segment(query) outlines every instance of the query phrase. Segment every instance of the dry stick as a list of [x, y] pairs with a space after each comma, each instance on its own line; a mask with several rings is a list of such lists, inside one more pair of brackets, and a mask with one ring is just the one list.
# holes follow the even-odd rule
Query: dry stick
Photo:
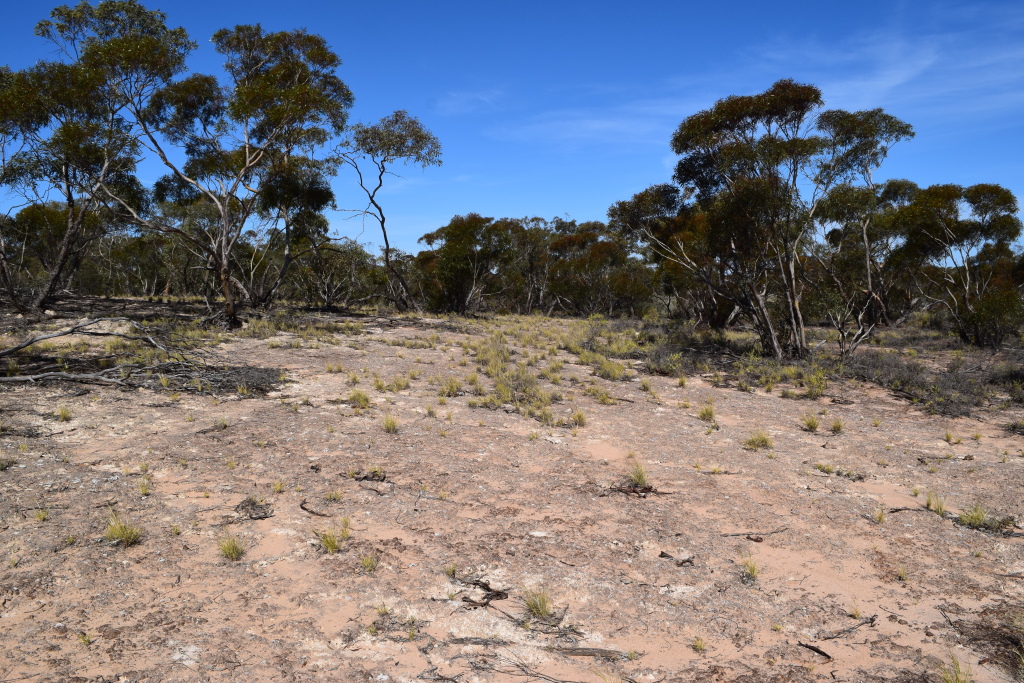
[[832, 661], [833, 657], [821, 649], [813, 645], [808, 644], [798, 641], [797, 644], [816, 653], [825, 657], [830, 661]]
[[0, 382], [6, 383], [33, 382], [49, 379], [61, 379], [67, 381], [81, 382], [85, 383], [92, 382], [97, 382], [115, 385], [124, 386], [124, 382], [120, 380], [105, 376], [103, 373], [112, 371], [118, 368], [114, 368], [100, 373], [78, 374], [74, 374], [62, 372], [50, 372], [26, 376], [20, 376], [0, 377]]
[[35, 336], [11, 348], [0, 350], [0, 357], [4, 357], [41, 341], [54, 338], [78, 333], [79, 330], [105, 320], [110, 321], [122, 321], [127, 320], [124, 318], [107, 318], [103, 319], [93, 319], [53, 333]]
[[890, 514], [895, 513], [907, 511], [914, 512], [928, 512], [927, 508], [919, 507], [899, 507], [895, 508], [892, 508], [888, 511]]
[[822, 638], [822, 640], [830, 640], [838, 638], [848, 634], [867, 624], [874, 626], [877, 616], [878, 615], [873, 615], [869, 618], [863, 619], [855, 625], [831, 635]]
[[765, 536], [783, 532], [788, 530], [788, 527], [784, 527], [773, 531], [762, 532], [756, 531], [748, 531], [732, 533], [726, 533], [720, 535], [723, 537], [731, 537], [752, 535], [753, 536]]
[[[611, 660], [622, 659], [628, 659], [629, 654], [625, 652], [608, 649], [585, 647], [561, 647], [555, 649], [555, 651], [568, 656], [583, 657], [591, 657], [602, 658]], [[638, 652], [637, 658], [640, 656]]]
[[322, 513], [307, 507], [307, 500], [303, 499], [299, 506], [302, 510], [312, 515], [322, 517], [331, 517], [331, 515]]

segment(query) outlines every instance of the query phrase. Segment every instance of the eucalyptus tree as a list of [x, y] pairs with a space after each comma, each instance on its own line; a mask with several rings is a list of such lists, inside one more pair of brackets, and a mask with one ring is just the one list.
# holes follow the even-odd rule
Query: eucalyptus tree
[[395, 303], [401, 308], [406, 308], [415, 301], [407, 279], [400, 268], [396, 265], [386, 226], [387, 218], [379, 197], [387, 175], [398, 176], [393, 170], [396, 165], [441, 166], [441, 142], [415, 117], [401, 109], [372, 124], [354, 124], [344, 141], [338, 146], [336, 160], [354, 169], [360, 187], [367, 197], [367, 206], [355, 213], [364, 218], [369, 217], [380, 226], [384, 243], [383, 251], [385, 266], [400, 285], [400, 295], [395, 297]]
[[[43, 273], [30, 284], [31, 295], [25, 298], [19, 290], [13, 270], [25, 265], [10, 248], [10, 234], [0, 239], [1, 272], [11, 302], [19, 309], [43, 309], [60, 285], [68, 279], [95, 235], [87, 226], [116, 221], [117, 208], [105, 192], [110, 187], [137, 205], [144, 205], [144, 194], [134, 175], [139, 145], [122, 118], [116, 115], [118, 104], [102, 69], [88, 59], [42, 61], [17, 73], [5, 68], [0, 74], [0, 140], [3, 162], [0, 168], [0, 182], [23, 205], [47, 206], [54, 210], [34, 215], [51, 219], [36, 225], [45, 228], [54, 251]], [[45, 21], [36, 32], [49, 38], [49, 27]], [[70, 58], [69, 46], [59, 43], [65, 57]], [[67, 31], [72, 34], [79, 28], [68, 25]]]
[[[331, 167], [307, 162], [342, 132], [354, 97], [335, 72], [342, 63], [323, 38], [303, 30], [266, 32], [257, 24], [219, 30], [211, 37], [215, 50], [224, 57], [224, 74], [220, 77], [188, 72], [186, 59], [195, 46], [183, 28], [168, 28], [163, 12], [149, 10], [134, 0], [103, 0], [95, 5], [60, 6], [37, 27], [37, 33], [57, 45], [65, 60], [52, 68], [57, 77], [44, 80], [41, 95], [65, 106], [99, 109], [94, 118], [104, 124], [94, 135], [102, 134], [105, 145], [82, 174], [100, 201], [126, 214], [138, 228], [175, 236], [205, 260], [225, 301], [224, 315], [229, 325], [238, 325], [234, 255], [242, 236], [254, 223], [295, 209], [294, 193], [276, 193], [286, 203], [271, 208], [269, 198], [283, 176], [295, 175], [297, 166], [327, 175]], [[155, 157], [167, 171], [152, 190], [153, 206], [126, 189], [137, 186], [120, 181], [143, 156]], [[64, 72], [84, 78], [88, 102], [59, 88]]]
[[513, 251], [513, 236], [520, 226], [515, 219], [496, 219], [473, 213], [462, 216], [454, 216], [447, 225], [422, 236], [419, 241], [431, 248], [430, 258], [419, 258], [421, 266], [427, 266], [435, 284], [432, 306], [436, 309], [463, 314], [477, 311], [486, 299], [500, 295], [507, 285], [505, 279], [516, 255]]
[[907, 261], [921, 264], [915, 271], [922, 282], [925, 296], [946, 311], [962, 341], [982, 346], [998, 346], [1007, 334], [1018, 329], [1024, 318], [1021, 288], [1024, 283], [1019, 266], [1020, 254], [1014, 253], [1013, 246], [1022, 234], [1022, 224], [1017, 215], [1019, 208], [1016, 197], [1011, 191], [996, 184], [978, 184], [968, 187], [952, 184], [941, 184], [914, 191], [909, 202], [899, 208], [893, 219], [905, 241], [900, 250]]
[[818, 185], [829, 188], [816, 215], [816, 224], [820, 229], [819, 241], [810, 248], [816, 267], [808, 270], [806, 281], [815, 289], [823, 311], [839, 335], [840, 354], [845, 357], [871, 336], [875, 327], [884, 317], [888, 295], [898, 278], [898, 269], [891, 259], [902, 238], [887, 218], [906, 198], [904, 181], [876, 183], [875, 174], [896, 143], [914, 137], [912, 126], [879, 109], [854, 112], [831, 110], [818, 115], [817, 128], [826, 140], [815, 176]]
[[[910, 126], [879, 110], [861, 112], [821, 111], [824, 104], [819, 88], [786, 79], [757, 95], [728, 97], [683, 120], [671, 138], [671, 149], [680, 156], [673, 178], [675, 185], [657, 185], [613, 206], [608, 214], [616, 229], [641, 237], [640, 245], [652, 251], [656, 263], [673, 268], [676, 279], [685, 273], [693, 282], [687, 289], [703, 291], [709, 318], [721, 323], [739, 314], [751, 320], [765, 354], [778, 358], [808, 354], [803, 297], [808, 284], [838, 296], [841, 304], [830, 308], [847, 350], [869, 336], [872, 324], [865, 321], [877, 302], [877, 244], [870, 227], [881, 206], [873, 175], [894, 144], [913, 135]], [[847, 233], [854, 227], [861, 242], [863, 267], [855, 285], [849, 279], [849, 266], [838, 284], [840, 261], [829, 255], [850, 240], [835, 240], [838, 228]], [[815, 241], [815, 227], [824, 227], [834, 240]], [[808, 256], [816, 257], [809, 277]], [[850, 333], [851, 320], [859, 321]]]

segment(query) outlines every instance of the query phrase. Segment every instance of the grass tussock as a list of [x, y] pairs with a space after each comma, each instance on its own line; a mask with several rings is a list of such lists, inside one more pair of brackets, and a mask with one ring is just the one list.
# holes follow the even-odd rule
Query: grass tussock
[[240, 560], [244, 555], [246, 551], [240, 540], [235, 536], [229, 534], [218, 541], [218, 547], [222, 555], [227, 559], [232, 562]]
[[630, 453], [630, 458], [631, 463], [627, 472], [627, 480], [629, 487], [637, 489], [645, 489], [652, 486], [650, 477], [645, 467], [640, 461], [636, 459], [635, 454]]
[[974, 529], [985, 531], [996, 532], [1008, 528], [1012, 528], [1015, 521], [1013, 517], [998, 517], [990, 515], [980, 504], [975, 504], [964, 510], [957, 518], [956, 522], [962, 526]]
[[542, 586], [531, 588], [525, 590], [522, 598], [525, 609], [529, 615], [539, 619], [545, 619], [550, 617], [553, 612], [553, 606], [550, 594], [546, 588]]
[[751, 435], [748, 439], [744, 441], [744, 447], [749, 450], [756, 451], [763, 449], [772, 449], [774, 446], [773, 441], [769, 435], [762, 430], [758, 430]]
[[140, 526], [132, 524], [117, 513], [112, 513], [107, 522], [104, 537], [113, 542], [119, 543], [124, 547], [129, 547], [138, 544], [141, 540], [144, 532]]

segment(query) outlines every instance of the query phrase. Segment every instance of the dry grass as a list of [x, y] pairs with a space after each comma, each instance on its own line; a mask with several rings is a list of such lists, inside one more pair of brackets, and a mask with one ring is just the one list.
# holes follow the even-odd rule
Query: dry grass
[[143, 531], [141, 527], [130, 523], [115, 512], [110, 515], [104, 535], [108, 540], [121, 544], [125, 547], [129, 547], [141, 542]]
[[553, 611], [553, 608], [550, 595], [547, 589], [541, 586], [524, 590], [522, 601], [528, 614], [540, 619], [544, 619], [550, 617]]
[[243, 557], [246, 551], [239, 539], [233, 535], [229, 534], [218, 541], [218, 547], [222, 555], [230, 561], [238, 561]]
[[744, 443], [744, 447], [749, 450], [756, 451], [763, 449], [773, 449], [773, 442], [769, 435], [762, 430], [760, 430], [753, 433]]
[[641, 489], [647, 488], [651, 486], [651, 481], [648, 472], [642, 463], [635, 459], [635, 455], [631, 453], [630, 456], [631, 463], [627, 472], [627, 478], [629, 485], [634, 488]]

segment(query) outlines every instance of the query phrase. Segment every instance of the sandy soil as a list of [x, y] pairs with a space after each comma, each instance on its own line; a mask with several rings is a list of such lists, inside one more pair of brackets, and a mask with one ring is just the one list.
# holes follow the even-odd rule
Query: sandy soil
[[[371, 681], [932, 681], [956, 656], [981, 683], [1014, 680], [1007, 628], [1024, 609], [1024, 546], [1019, 528], [1000, 534], [968, 529], [923, 508], [928, 491], [939, 495], [953, 515], [977, 503], [994, 513], [1024, 519], [1024, 439], [1005, 433], [1006, 412], [953, 420], [929, 415], [873, 386], [833, 383], [820, 400], [781, 398], [780, 390], [744, 392], [692, 376], [683, 388], [671, 377], [648, 377], [653, 394], [633, 381], [607, 382], [565, 350], [536, 364], [564, 361], [555, 416], [584, 411], [586, 426], [550, 428], [509, 408], [469, 408], [470, 393], [441, 402], [431, 377], [464, 377], [477, 368], [461, 343], [492, 331], [430, 320], [365, 326], [365, 334], [292, 348], [293, 335], [229, 341], [214, 350], [224, 361], [284, 369], [289, 381], [267, 397], [207, 396], [72, 385], [25, 387], [1, 393], [0, 457], [16, 460], [0, 476], [0, 681], [303, 680]], [[103, 536], [112, 510], [144, 530], [141, 542], [126, 549]], [[644, 465], [657, 491], [644, 497], [617, 490], [635, 460]], [[345, 402], [353, 371], [374, 405], [360, 412]], [[343, 528], [345, 517], [351, 534], [336, 553], [325, 553], [319, 533]], [[545, 590], [553, 613], [543, 619], [527, 612], [524, 597]], [[371, 381], [418, 372], [408, 389], [376, 391]], [[756, 429], [768, 432], [774, 448], [751, 451], [743, 443]], [[246, 554], [232, 562], [218, 548], [228, 535], [240, 541]], [[620, 400], [604, 406], [583, 391], [590, 381]], [[252, 515], [235, 510], [250, 495], [270, 506]], [[719, 430], [697, 417], [711, 398]], [[802, 426], [807, 413], [820, 416], [817, 433]], [[385, 414], [398, 420], [397, 434], [382, 429]], [[537, 351], [512, 343], [520, 361]], [[53, 416], [59, 406], [71, 412], [67, 422]]]

